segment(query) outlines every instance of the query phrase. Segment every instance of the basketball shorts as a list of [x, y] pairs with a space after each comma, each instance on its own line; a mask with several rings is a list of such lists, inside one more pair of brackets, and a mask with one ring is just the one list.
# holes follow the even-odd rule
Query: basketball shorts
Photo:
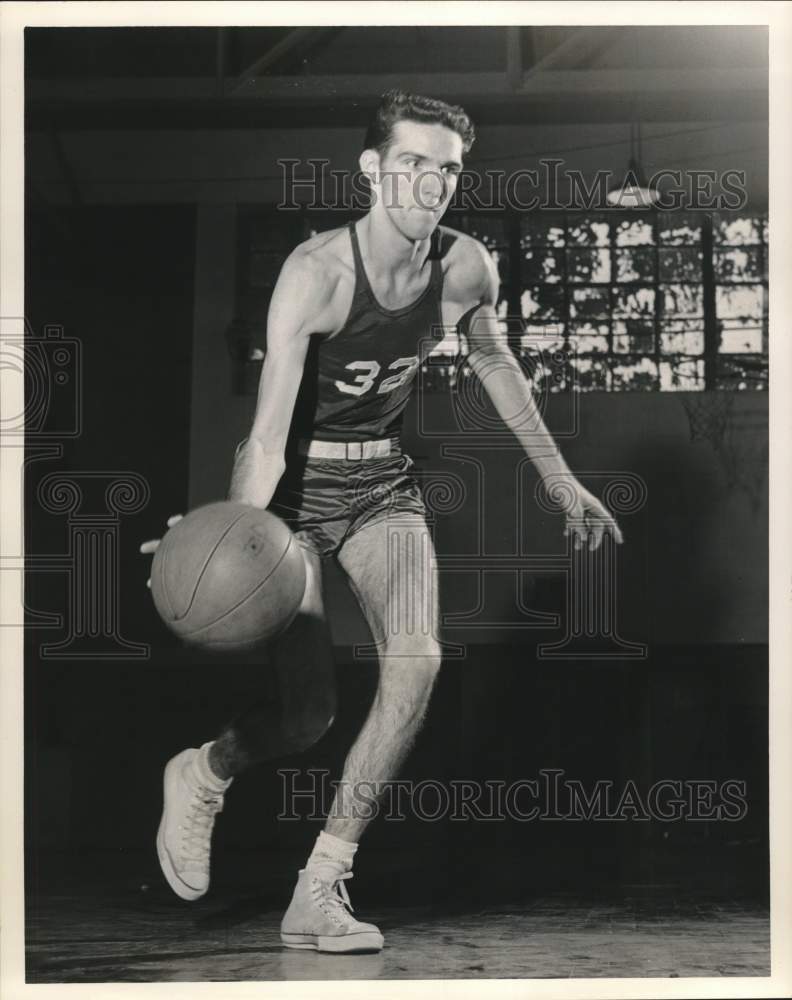
[[422, 492], [415, 476], [413, 459], [398, 450], [386, 457], [361, 460], [309, 458], [295, 455], [287, 457], [287, 468], [277, 488], [269, 509], [287, 523], [302, 545], [324, 557], [336, 554], [351, 535], [372, 524], [407, 514], [417, 515], [425, 519], [426, 513]]

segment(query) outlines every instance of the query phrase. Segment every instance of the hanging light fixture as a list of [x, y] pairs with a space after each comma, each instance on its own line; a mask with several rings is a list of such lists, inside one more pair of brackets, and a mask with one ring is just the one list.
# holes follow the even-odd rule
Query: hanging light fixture
[[611, 207], [632, 209], [649, 208], [656, 204], [660, 198], [660, 193], [657, 189], [650, 187], [646, 179], [641, 160], [641, 141], [640, 124], [632, 123], [630, 143], [631, 151], [627, 173], [621, 186], [613, 188], [608, 192], [606, 200]]

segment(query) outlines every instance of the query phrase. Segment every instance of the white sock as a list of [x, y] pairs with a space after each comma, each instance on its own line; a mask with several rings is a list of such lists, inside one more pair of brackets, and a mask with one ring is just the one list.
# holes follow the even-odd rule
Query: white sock
[[195, 773], [201, 784], [213, 791], [225, 791], [230, 785], [232, 778], [225, 780], [216, 775], [209, 764], [208, 753], [213, 741], [211, 741], [202, 745], [192, 762]]
[[338, 875], [351, 870], [355, 853], [359, 844], [346, 841], [322, 831], [318, 836], [310, 857], [306, 863], [306, 867], [321, 867]]

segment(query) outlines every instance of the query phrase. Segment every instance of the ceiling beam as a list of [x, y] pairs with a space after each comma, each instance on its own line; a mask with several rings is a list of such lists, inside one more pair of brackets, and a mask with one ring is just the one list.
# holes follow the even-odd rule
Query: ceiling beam
[[543, 56], [528, 69], [526, 78], [532, 77], [541, 72], [560, 69], [575, 70], [583, 63], [583, 69], [592, 69], [591, 64], [614, 45], [626, 29], [622, 26], [592, 28], [589, 26], [580, 28]]
[[522, 86], [523, 76], [522, 41], [522, 28], [515, 26], [508, 26], [506, 30], [507, 80], [511, 90], [516, 91]]
[[216, 96], [223, 98], [225, 92], [226, 69], [228, 46], [228, 29], [224, 27], [220, 27], [216, 29], [215, 42], [215, 67], [216, 89]]
[[[506, 74], [501, 72], [321, 75], [258, 77], [233, 97], [245, 103], [292, 105], [308, 99], [343, 100], [355, 103], [375, 104], [379, 94], [388, 89], [398, 87], [415, 92], [461, 100], [467, 97], [519, 100], [533, 96], [566, 96], [581, 100], [593, 95], [676, 94], [767, 94], [768, 76], [765, 70], [743, 69], [688, 69], [679, 70], [545, 70], [529, 77], [518, 91], [511, 90]], [[29, 80], [26, 85], [26, 95], [31, 105], [41, 101], [51, 101], [61, 104], [118, 101], [206, 100], [216, 96], [216, 80], [209, 78], [96, 78], [77, 80]]]
[[[60, 130], [128, 131], [212, 129], [216, 130], [239, 129], [366, 128], [375, 103], [351, 104], [345, 102], [307, 101], [291, 106], [259, 105], [248, 102], [215, 100], [207, 103], [173, 102], [166, 104], [130, 103], [120, 107], [117, 102], [96, 103], [89, 106], [46, 104], [28, 110], [25, 123], [28, 130], [46, 129], [54, 120]], [[625, 123], [637, 120], [644, 122], [766, 121], [768, 116], [767, 102], [744, 94], [671, 98], [649, 94], [607, 97], [589, 101], [579, 98], [540, 98], [519, 102], [505, 102], [484, 97], [465, 99], [465, 107], [478, 127], [547, 124]]]
[[334, 32], [335, 28], [300, 27], [292, 30], [258, 59], [239, 74], [235, 82], [230, 89], [230, 93], [237, 95], [273, 69], [287, 56], [301, 49], [310, 47], [328, 34]]
[[26, 127], [49, 128], [134, 129], [365, 127], [382, 91], [393, 85], [462, 103], [479, 125], [645, 121], [768, 120], [767, 74], [763, 71], [744, 70], [712, 71], [571, 71], [549, 70], [528, 78], [519, 90], [511, 90], [506, 73], [430, 74], [391, 76], [275, 76], [254, 82], [255, 93], [218, 98], [216, 79], [102, 80], [29, 80], [26, 86]]

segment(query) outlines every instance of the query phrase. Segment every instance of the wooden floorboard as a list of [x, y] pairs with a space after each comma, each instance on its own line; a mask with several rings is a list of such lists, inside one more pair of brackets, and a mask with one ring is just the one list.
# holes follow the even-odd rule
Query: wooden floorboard
[[115, 895], [96, 891], [54, 894], [38, 900], [28, 919], [28, 979], [30, 983], [417, 979], [765, 976], [769, 974], [769, 919], [766, 907], [737, 900], [696, 898], [670, 889], [601, 900], [548, 894], [519, 904], [464, 908], [367, 906], [358, 916], [378, 923], [386, 938], [385, 950], [378, 955], [332, 956], [283, 949], [277, 932], [282, 911], [273, 909], [269, 899], [227, 897], [183, 905], [157, 888], [136, 894]]

